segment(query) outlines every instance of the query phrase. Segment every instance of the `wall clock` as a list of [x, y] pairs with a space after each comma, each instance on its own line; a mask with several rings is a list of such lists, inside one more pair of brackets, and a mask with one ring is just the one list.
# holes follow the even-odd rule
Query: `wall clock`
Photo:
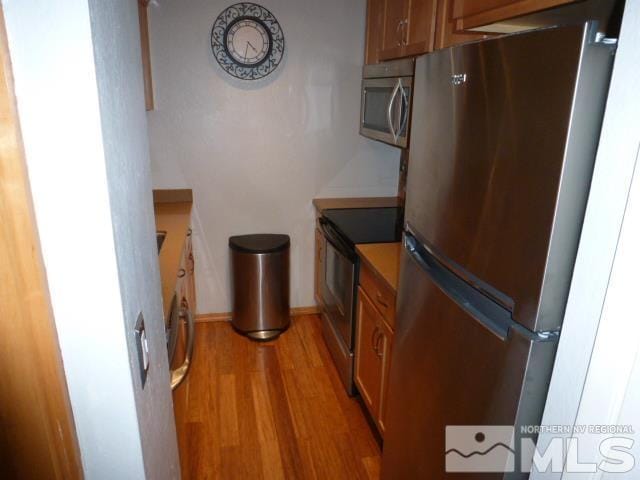
[[277, 68], [283, 57], [285, 44], [283, 31], [274, 15], [267, 9], [254, 3], [242, 2], [233, 5], [225, 9], [217, 18], [212, 26], [211, 41], [213, 54], [219, 64], [226, 72], [235, 77], [247, 80], [255, 80], [267, 76]]

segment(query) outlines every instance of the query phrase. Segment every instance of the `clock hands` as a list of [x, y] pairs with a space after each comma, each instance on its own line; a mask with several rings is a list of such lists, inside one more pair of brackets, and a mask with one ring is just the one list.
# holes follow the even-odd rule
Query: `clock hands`
[[257, 49], [248, 41], [247, 42], [247, 43], [244, 54], [244, 60], [246, 61], [248, 58], [248, 51], [249, 47], [256, 53], [258, 53]]

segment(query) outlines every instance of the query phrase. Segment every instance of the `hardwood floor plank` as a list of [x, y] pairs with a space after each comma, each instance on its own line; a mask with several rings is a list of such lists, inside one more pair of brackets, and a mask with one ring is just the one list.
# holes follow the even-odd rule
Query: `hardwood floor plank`
[[187, 479], [304, 479], [375, 479], [379, 477], [380, 448], [357, 400], [346, 394], [322, 337], [319, 316], [313, 315], [294, 319], [290, 329], [274, 341], [263, 343], [254, 342], [236, 333], [227, 321], [197, 324], [194, 363], [185, 384], [186, 411], [177, 420], [183, 477]]
[[240, 446], [240, 441], [238, 421], [236, 391], [234, 374], [226, 374], [220, 376], [219, 402], [220, 406], [219, 413], [220, 435], [220, 443], [222, 447], [236, 446]]
[[291, 411], [291, 405], [284, 384], [278, 359], [275, 348], [271, 347], [269, 350], [265, 349], [265, 361], [268, 386], [272, 411], [274, 416], [277, 436], [284, 470], [287, 478], [297, 479], [302, 478], [303, 472], [303, 464], [295, 434]]
[[257, 434], [260, 447], [260, 453], [262, 460], [263, 471], [265, 479], [284, 479], [285, 477], [272, 407], [269, 397], [268, 387], [266, 375], [261, 372], [251, 372], [251, 377], [254, 405], [257, 427]]

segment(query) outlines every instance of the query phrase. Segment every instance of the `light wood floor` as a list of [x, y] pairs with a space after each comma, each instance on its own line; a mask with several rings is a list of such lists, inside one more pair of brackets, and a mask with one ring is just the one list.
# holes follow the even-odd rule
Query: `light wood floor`
[[236, 334], [228, 322], [199, 323], [196, 328], [197, 337], [192, 368], [186, 383], [179, 388], [175, 398], [177, 415], [185, 420], [177, 425], [184, 479], [332, 479], [379, 479], [380, 450], [358, 402], [346, 395], [322, 338], [319, 318], [314, 315], [294, 318], [291, 327], [274, 342], [256, 343]]

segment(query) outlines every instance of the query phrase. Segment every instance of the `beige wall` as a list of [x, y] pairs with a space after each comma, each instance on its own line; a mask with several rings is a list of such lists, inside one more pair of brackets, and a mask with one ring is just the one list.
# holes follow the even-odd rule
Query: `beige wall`
[[150, 7], [151, 43], [156, 109], [148, 114], [154, 184], [158, 188], [191, 187], [195, 195], [194, 240], [197, 265], [198, 307], [201, 313], [229, 311], [228, 239], [230, 235], [263, 232], [287, 233], [292, 237], [291, 265], [292, 306], [313, 305], [313, 211], [310, 200], [318, 196], [391, 196], [396, 194], [400, 150], [360, 137], [358, 133], [359, 91], [363, 54], [365, 1], [266, 0], [261, 3], [277, 17], [285, 33], [286, 45], [285, 59], [276, 72], [264, 80], [249, 82], [236, 80], [222, 71], [211, 54], [210, 29], [217, 15], [232, 2], [216, 0], [156, 0]]

